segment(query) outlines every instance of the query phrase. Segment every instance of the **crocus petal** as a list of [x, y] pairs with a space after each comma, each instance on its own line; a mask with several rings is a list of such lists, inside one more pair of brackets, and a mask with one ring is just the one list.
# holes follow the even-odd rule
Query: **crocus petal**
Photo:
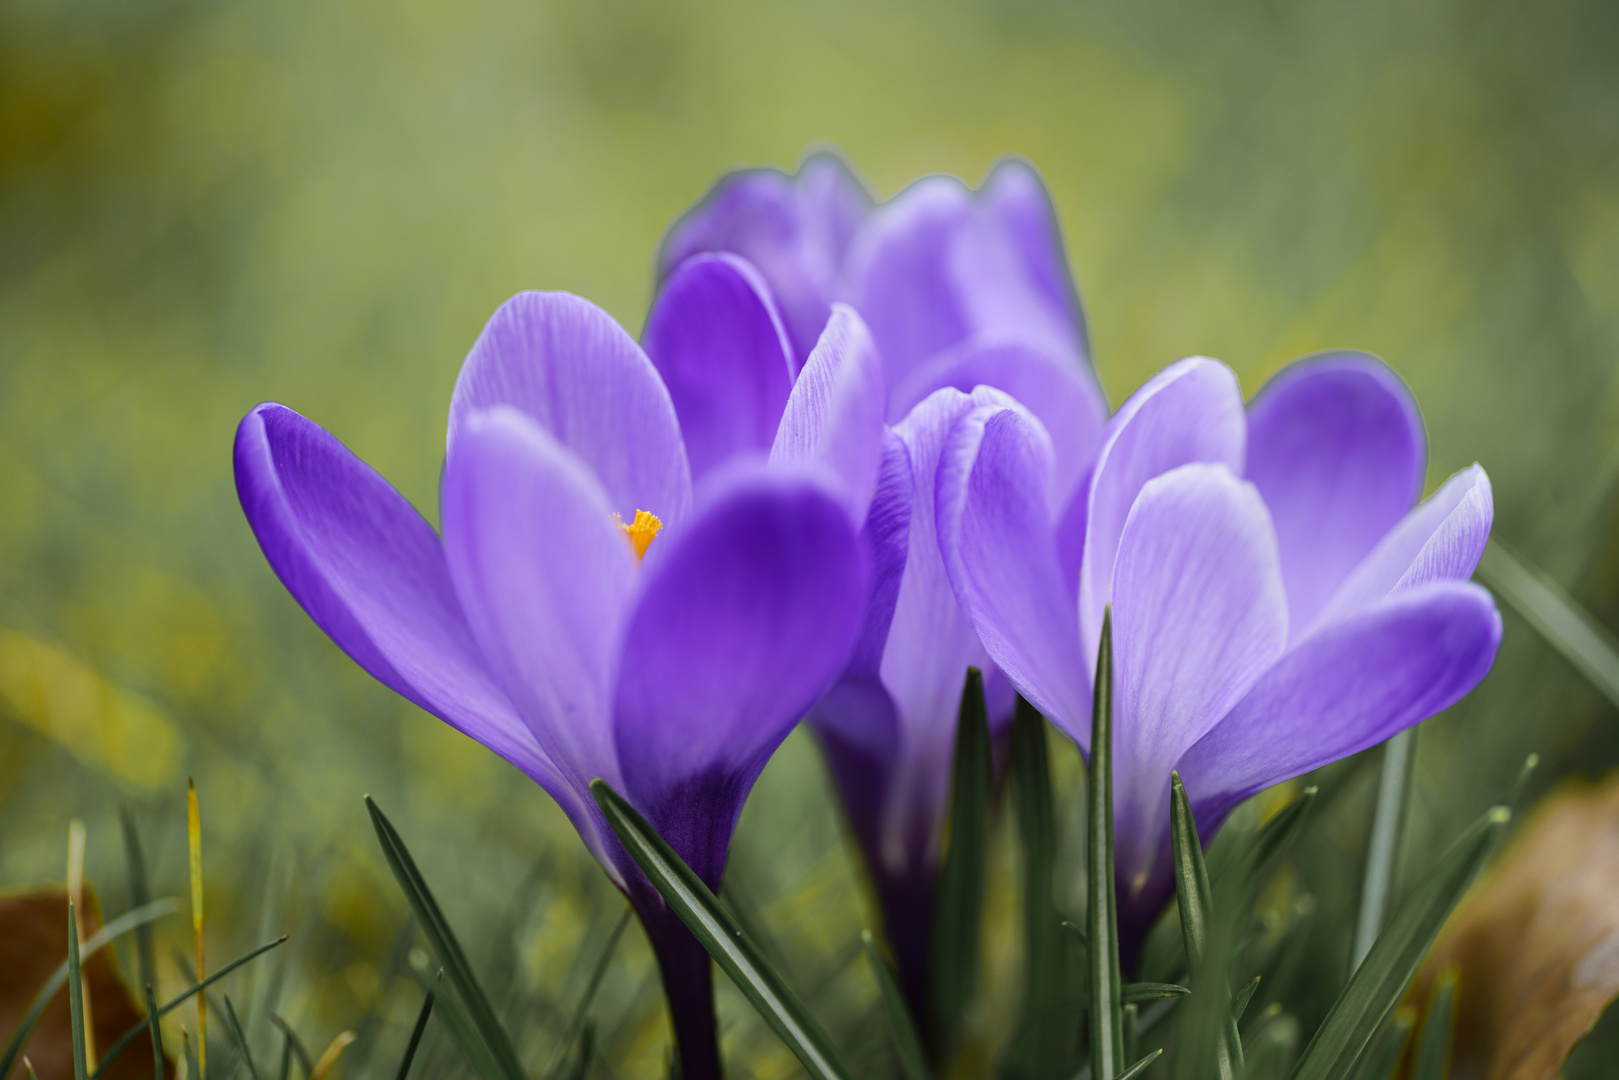
[[610, 726], [613, 665], [635, 578], [635, 557], [600, 486], [581, 461], [529, 417], [506, 405], [470, 417], [461, 430], [456, 453], [446, 463], [443, 484], [445, 550], [456, 591], [481, 650], [538, 740], [574, 788], [582, 793], [597, 775], [616, 785], [619, 779]]
[[1183, 753], [1216, 724], [1283, 651], [1287, 637], [1287, 606], [1274, 531], [1265, 505], [1254, 485], [1237, 480], [1224, 465], [1192, 464], [1171, 471], [1144, 485], [1121, 534], [1114, 579], [1115, 705], [1114, 767], [1118, 870], [1121, 880], [1145, 883], [1167, 819], [1170, 772]]
[[795, 359], [801, 363], [812, 350], [826, 322], [838, 286], [846, 250], [858, 226], [869, 211], [872, 199], [861, 182], [838, 156], [825, 152], [809, 155], [793, 177], [774, 169], [741, 170], [724, 175], [703, 199], [672, 226], [663, 241], [658, 258], [659, 280], [667, 279], [681, 263], [696, 253], [728, 251], [738, 254], [758, 268], [768, 282], [793, 344]]
[[1019, 408], [986, 406], [975, 410], [954, 427], [940, 465], [937, 486], [940, 549], [951, 580], [986, 650], [1026, 698], [1084, 747], [1089, 746], [1089, 677], [1084, 671], [1073, 608], [1068, 601], [1048, 498], [1051, 453], [1049, 439], [1037, 423]]
[[793, 387], [771, 449], [772, 464], [821, 468], [828, 472], [857, 526], [864, 521], [877, 480], [883, 454], [884, 396], [882, 367], [868, 331], [853, 309], [837, 303], [819, 341]]
[[1029, 244], [1030, 210], [1022, 184], [1033, 175], [1017, 176], [1014, 171], [1003, 176], [997, 171], [976, 198], [955, 178], [939, 176], [919, 180], [867, 219], [849, 252], [845, 293], [869, 322], [895, 385], [934, 354], [977, 335], [989, 340], [1019, 342], [1076, 365], [1086, 364], [1086, 349], [1074, 299], [1053, 297], [1051, 244], [1061, 245], [1057, 236], [1042, 246]]
[[1288, 594], [1291, 624], [1297, 631], [1306, 628], [1342, 581], [1416, 502], [1424, 478], [1426, 447], [1421, 416], [1410, 393], [1398, 377], [1374, 357], [1362, 352], [1323, 353], [1288, 366], [1264, 386], [1249, 406], [1246, 475], [1259, 489], [1274, 520]]
[[994, 343], [975, 338], [940, 353], [913, 370], [902, 385], [890, 392], [890, 420], [904, 416], [919, 402], [938, 388], [951, 387], [966, 392], [979, 385], [993, 386], [1016, 399], [1040, 420], [1052, 439], [1054, 454], [1054, 498], [1065, 506], [1095, 458], [1107, 418], [1106, 404], [1090, 374], [1072, 361], [1059, 361], [1027, 345], [1007, 342]]
[[1311, 633], [1369, 608], [1393, 593], [1439, 580], [1465, 580], [1470, 577], [1483, 553], [1493, 520], [1493, 497], [1490, 483], [1483, 469], [1476, 464], [1453, 475], [1434, 495], [1407, 514], [1348, 576], [1305, 633]]
[[1502, 622], [1489, 593], [1474, 584], [1452, 581], [1438, 581], [1402, 593], [1346, 621], [1334, 624], [1292, 648], [1182, 760], [1179, 769], [1198, 810], [1199, 821], [1217, 823], [1238, 802], [1257, 791], [1385, 741], [1394, 734], [1450, 706], [1476, 686], [1490, 668], [1501, 639]]
[[464, 362], [453, 392], [449, 416], [448, 457], [455, 457], [458, 441], [472, 414], [497, 405], [510, 405], [527, 414], [588, 466], [606, 491], [610, 507], [629, 521], [637, 509], [649, 510], [670, 525], [682, 518], [690, 503], [690, 476], [675, 410], [655, 368], [631, 337], [604, 311], [572, 294], [525, 292], [504, 303], [491, 318]]
[[864, 560], [848, 514], [821, 486], [776, 469], [739, 467], [709, 492], [705, 505], [675, 537], [661, 565], [646, 568], [625, 634], [614, 705], [615, 738], [628, 792], [671, 845], [712, 885], [717, 884], [736, 814], [765, 760], [843, 668], [860, 628], [867, 584]]
[[722, 461], [740, 453], [769, 450], [792, 387], [795, 365], [790, 346], [764, 280], [750, 264], [731, 254], [708, 254], [687, 259], [665, 283], [649, 315], [643, 337], [644, 348], [668, 390], [679, 421], [693, 475], [699, 477]]
[[474, 641], [452, 586], [440, 541], [430, 525], [385, 480], [322, 428], [283, 406], [267, 402], [251, 411], [238, 428], [234, 451], [236, 483], [243, 511], [271, 566], [291, 594], [328, 636], [366, 671], [387, 687], [502, 755], [548, 789], [565, 807], [577, 801], [494, 677]]
[[870, 573], [870, 587], [861, 634], [849, 661], [849, 671], [876, 677], [886, 647], [910, 551], [909, 531], [915, 496], [915, 486], [909, 451], [900, 436], [891, 430], [883, 432], [883, 458], [879, 478], [860, 537], [867, 556]]
[[1239, 386], [1233, 373], [1220, 362], [1195, 356], [1175, 363], [1158, 374], [1129, 398], [1109, 423], [1091, 478], [1085, 524], [1085, 543], [1080, 571], [1079, 622], [1086, 657], [1095, 657], [1104, 610], [1111, 599], [1115, 556], [1125, 522], [1142, 487], [1154, 477], [1182, 465], [1197, 462], [1222, 463], [1240, 476], [1243, 468], [1246, 426]]

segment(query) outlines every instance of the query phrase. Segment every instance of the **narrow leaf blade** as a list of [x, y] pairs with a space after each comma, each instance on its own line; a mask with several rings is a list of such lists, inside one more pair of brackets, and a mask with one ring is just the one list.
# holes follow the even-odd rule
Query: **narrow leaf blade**
[[428, 989], [396, 1075], [396, 1080], [407, 1080], [414, 1057], [433, 1011], [437, 985], [442, 973], [442, 968]]
[[1178, 773], [1171, 773], [1171, 831], [1176, 892], [1184, 945], [1193, 986], [1210, 995], [1201, 1011], [1213, 1026], [1214, 1057], [1221, 1080], [1232, 1080], [1241, 1074], [1243, 1065], [1242, 1050], [1230, 1004], [1229, 985], [1223, 963], [1224, 950], [1211, 948], [1211, 934], [1224, 932], [1211, 926], [1214, 917], [1212, 891], [1200, 841], [1189, 799]]
[[842, 1064], [828, 1036], [730, 913], [698, 877], [626, 800], [600, 779], [591, 782], [591, 790], [606, 819], [633, 860], [671, 908], [816, 1080], [844, 1080], [855, 1075]]
[[872, 935], [869, 930], [861, 933], [866, 958], [878, 985], [884, 1009], [903, 1071], [908, 1080], [929, 1080], [925, 1056], [922, 1045], [899, 987]]
[[1520, 614], [1556, 650], [1612, 702], [1619, 705], [1619, 643], [1610, 631], [1550, 578], [1492, 539], [1477, 569], [1478, 577]]
[[1126, 1069], [1123, 1053], [1121, 982], [1116, 902], [1111, 747], [1113, 681], [1111, 608], [1105, 610], [1100, 638], [1094, 687], [1092, 732], [1088, 773], [1087, 867], [1087, 922], [1091, 1073], [1093, 1080], [1116, 1080]]
[[1349, 1076], [1394, 1008], [1447, 917], [1494, 849], [1510, 818], [1510, 811], [1498, 806], [1485, 813], [1460, 839], [1394, 915], [1306, 1047], [1291, 1075], [1294, 1080], [1340, 1080]]

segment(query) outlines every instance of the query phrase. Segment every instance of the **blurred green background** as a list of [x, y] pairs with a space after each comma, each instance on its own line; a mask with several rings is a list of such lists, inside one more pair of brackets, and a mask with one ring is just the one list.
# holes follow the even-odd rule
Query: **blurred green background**
[[[808, 146], [836, 145], [883, 198], [922, 173], [948, 171], [975, 182], [1000, 154], [1026, 155], [1048, 179], [1088, 310], [1100, 376], [1115, 406], [1154, 369], [1191, 352], [1225, 359], [1251, 391], [1292, 356], [1341, 345], [1377, 351], [1413, 385], [1430, 427], [1430, 484], [1478, 459], [1495, 481], [1496, 533], [1619, 626], [1619, 530], [1611, 495], [1619, 432], [1613, 381], [1619, 319], [1619, 6], [1601, 0], [1216, 0], [1054, 0], [567, 2], [0, 0], [0, 886], [61, 880], [70, 817], [89, 824], [89, 872], [110, 912], [128, 902], [115, 810], [129, 804], [147, 840], [159, 894], [184, 893], [184, 777], [194, 775], [202, 799], [213, 955], [224, 959], [286, 929], [294, 941], [257, 984], [256, 1038], [272, 1005], [321, 1046], [347, 1024], [363, 1026], [349, 1075], [389, 1071], [415, 1008], [403, 903], [378, 856], [360, 796], [372, 792], [408, 839], [541, 1065], [622, 905], [546, 796], [490, 754], [372, 683], [316, 631], [267, 568], [237, 508], [229, 463], [234, 424], [253, 403], [274, 398], [324, 424], [435, 519], [446, 407], [460, 361], [493, 308], [521, 288], [567, 289], [591, 298], [637, 332], [650, 298], [652, 257], [663, 228], [729, 166], [794, 164]], [[851, 962], [868, 912], [813, 741], [798, 733], [765, 774], [745, 815], [727, 888], [858, 1057], [887, 1054], [866, 969]], [[1531, 748], [1546, 759], [1533, 790], [1619, 763], [1615, 714], [1512, 615], [1498, 668], [1470, 701], [1424, 727], [1404, 863], [1420, 867], [1505, 788]], [[616, 1075], [654, 1076], [663, 1052], [655, 978], [636, 928], [610, 969], [597, 1014]], [[1315, 897], [1322, 912], [1353, 910], [1374, 768], [1360, 767], [1320, 819]], [[989, 1032], [1015, 1008], [1011, 885], [994, 889], [990, 989], [974, 1021]], [[722, 1005], [738, 1074], [793, 1076], [797, 1065], [728, 989]], [[1320, 953], [1341, 970], [1342, 942], [1328, 935]], [[454, 1049], [434, 1042], [436, 1069], [455, 1066]], [[1057, 755], [1071, 795], [1078, 755]]]

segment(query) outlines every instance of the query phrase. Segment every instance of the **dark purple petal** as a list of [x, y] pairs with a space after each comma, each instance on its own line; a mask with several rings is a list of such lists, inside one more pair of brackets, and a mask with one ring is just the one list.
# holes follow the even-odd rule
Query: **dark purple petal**
[[666, 839], [712, 885], [717, 885], [735, 819], [749, 788], [770, 754], [843, 669], [859, 631], [867, 585], [863, 555], [847, 512], [820, 486], [764, 466], [733, 470], [715, 487], [684, 530], [671, 538], [662, 563], [645, 569], [625, 634], [614, 705], [614, 732], [627, 792]]
[[1238, 382], [1225, 364], [1195, 356], [1164, 369], [1129, 398], [1108, 425], [1087, 494], [1086, 535], [1080, 574], [1079, 619], [1085, 657], [1095, 657], [1104, 610], [1111, 599], [1115, 557], [1123, 527], [1139, 492], [1149, 480], [1176, 467], [1195, 462], [1223, 463], [1240, 476], [1243, 468], [1246, 424]]
[[701, 201], [670, 228], [657, 257], [660, 282], [695, 253], [728, 251], [742, 256], [762, 272], [781, 312], [798, 362], [804, 361], [817, 341], [836, 295], [846, 251], [854, 233], [872, 205], [868, 192], [839, 156], [819, 152], [806, 158], [794, 177], [773, 169], [742, 170], [725, 175]]
[[992, 174], [990, 187], [976, 197], [953, 177], [935, 176], [918, 181], [869, 217], [849, 250], [845, 294], [869, 323], [895, 386], [936, 353], [974, 337], [992, 343], [1018, 342], [1081, 369], [1087, 363], [1083, 329], [1072, 294], [1056, 295], [1053, 285], [1052, 245], [1060, 246], [1060, 237], [1050, 236], [1044, 244], [1030, 241], [1029, 231], [1039, 217], [1029, 206], [1028, 173], [1011, 172]]
[[463, 364], [451, 401], [448, 436], [449, 458], [455, 457], [459, 438], [474, 412], [509, 404], [530, 417], [594, 471], [612, 507], [628, 522], [637, 508], [651, 511], [669, 525], [679, 521], [690, 504], [690, 477], [675, 410], [655, 369], [635, 341], [605, 312], [572, 294], [525, 292], [504, 303], [491, 318]]
[[1076, 622], [1059, 561], [1049, 500], [1050, 442], [1041, 427], [1019, 408], [984, 406], [967, 415], [954, 428], [940, 466], [937, 489], [940, 549], [952, 582], [987, 651], [1025, 697], [1085, 748], [1089, 734], [1089, 679], [1080, 650]]
[[694, 478], [738, 453], [769, 451], [786, 405], [797, 365], [766, 285], [753, 266], [733, 255], [698, 255], [681, 264], [663, 286], [648, 318], [643, 335], [644, 348], [667, 388], [677, 415]]
[[503, 406], [468, 418], [442, 479], [445, 549], [451, 577], [470, 627], [490, 665], [539, 742], [574, 788], [584, 794], [591, 779], [599, 776], [622, 788], [611, 732], [611, 692], [618, 647], [635, 582], [636, 559], [599, 484], [585, 466], [544, 429], [514, 408]]
[[876, 485], [883, 455], [884, 417], [884, 391], [882, 365], [866, 327], [852, 308], [837, 303], [819, 341], [801, 371], [785, 406], [769, 457], [773, 464], [824, 469], [858, 526], [863, 523]]
[[386, 481], [319, 426], [283, 406], [266, 403], [249, 412], [237, 430], [234, 452], [236, 482], [243, 510], [273, 570], [318, 626], [367, 672], [392, 690], [503, 756], [544, 786], [574, 816], [581, 805], [519, 716], [490, 671], [471, 634], [451, 584], [439, 538], [428, 523]]
[[1114, 771], [1118, 874], [1121, 880], [1146, 883], [1167, 824], [1170, 772], [1187, 749], [1212, 728], [1281, 654], [1287, 639], [1287, 604], [1271, 519], [1255, 486], [1236, 479], [1224, 465], [1191, 464], [1152, 479], [1142, 488], [1121, 535], [1114, 577], [1115, 709]]
[[1016, 399], [1040, 420], [1052, 439], [1054, 454], [1053, 480], [1057, 502], [1065, 506], [1094, 461], [1107, 419], [1106, 405], [1092, 377], [1072, 361], [1059, 361], [1026, 345], [1004, 342], [996, 344], [973, 339], [939, 353], [919, 366], [890, 395], [890, 420], [900, 418], [935, 390], [950, 386], [965, 393], [980, 385], [995, 387]]
[[883, 433], [883, 459], [879, 478], [860, 537], [870, 567], [870, 585], [861, 634], [849, 661], [849, 672], [877, 676], [889, 636], [899, 593], [910, 552], [909, 528], [916, 494], [909, 452], [902, 438], [891, 429]]
[[1311, 633], [1371, 607], [1392, 594], [1438, 580], [1467, 580], [1475, 569], [1486, 545], [1493, 518], [1493, 497], [1490, 483], [1483, 469], [1476, 464], [1452, 476], [1433, 496], [1409, 512], [1350, 573], [1310, 627], [1303, 628], [1303, 634]]
[[1414, 504], [1421, 491], [1425, 469], [1426, 445], [1421, 416], [1410, 393], [1398, 377], [1374, 357], [1362, 352], [1323, 353], [1288, 366], [1266, 384], [1249, 406], [1246, 475], [1260, 490], [1274, 520], [1288, 594], [1291, 624], [1297, 632], [1306, 628], [1342, 581]]
[[1452, 581], [1438, 581], [1400, 594], [1348, 620], [1330, 626], [1292, 648], [1208, 734], [1189, 750], [1178, 766], [1201, 821], [1217, 822], [1246, 796], [1382, 742], [1398, 732], [1450, 706], [1471, 690], [1489, 671], [1501, 639], [1502, 622], [1489, 593], [1474, 584]]

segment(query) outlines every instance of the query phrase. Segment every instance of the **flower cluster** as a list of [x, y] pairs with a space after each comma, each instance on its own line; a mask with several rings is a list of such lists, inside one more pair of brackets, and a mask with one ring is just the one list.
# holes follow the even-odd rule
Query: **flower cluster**
[[639, 343], [591, 303], [564, 293], [521, 293], [497, 310], [467, 356], [450, 401], [439, 531], [325, 430], [279, 404], [259, 405], [240, 424], [234, 453], [241, 504], [271, 566], [316, 624], [379, 682], [499, 753], [547, 789], [639, 913], [660, 960], [686, 1077], [718, 1076], [708, 959], [622, 850], [588, 792], [598, 776], [624, 794], [704, 881], [717, 889], [741, 804], [772, 752], [803, 717], [814, 725], [869, 869], [907, 996], [920, 1009], [958, 703], [968, 666], [984, 670], [992, 736], [1004, 734], [1018, 693], [1087, 749], [1091, 676], [1105, 611], [1113, 609], [1116, 692], [1114, 771], [1119, 912], [1127, 951], [1169, 897], [1169, 775], [1179, 770], [1207, 834], [1247, 795], [1377, 743], [1457, 701], [1490, 669], [1502, 630], [1491, 596], [1469, 581], [1492, 524], [1489, 480], [1475, 464], [1418, 504], [1427, 468], [1423, 422], [1405, 385], [1373, 356], [1339, 351], [1290, 364], [1245, 405], [1231, 370], [1199, 357], [1171, 365], [1108, 416], [1051, 202], [1029, 165], [1003, 161], [975, 191], [948, 177], [925, 178], [879, 206], [838, 158], [814, 155], [792, 176], [769, 170], [731, 173], [670, 229], [658, 258], [658, 291]]

